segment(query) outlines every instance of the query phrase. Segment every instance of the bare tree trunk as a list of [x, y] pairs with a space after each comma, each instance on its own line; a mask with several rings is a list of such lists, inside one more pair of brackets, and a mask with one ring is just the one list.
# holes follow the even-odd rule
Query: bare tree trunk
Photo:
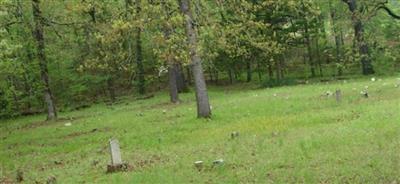
[[187, 80], [187, 84], [190, 85], [192, 84], [192, 80], [191, 75], [192, 77], [190, 67], [186, 66]]
[[114, 79], [111, 77], [110, 76], [107, 80], [107, 89], [109, 93], [109, 96], [112, 104], [113, 103], [116, 101], [116, 97], [114, 85]]
[[284, 55], [282, 55], [281, 59], [279, 63], [280, 63], [280, 75], [281, 79], [284, 79], [285, 73], [285, 59]]
[[228, 73], [230, 84], [233, 84], [233, 77], [232, 70], [230, 67], [228, 70]]
[[281, 75], [282, 77], [281, 72], [281, 64], [279, 59], [277, 59], [276, 62], [276, 77], [278, 81], [281, 80]]
[[177, 83], [177, 78], [178, 68], [178, 64], [170, 64], [169, 67], [168, 71], [169, 77], [169, 85], [170, 101], [173, 103], [179, 103], [179, 97]]
[[258, 76], [259, 81], [262, 81], [262, 75], [260, 63], [261, 62], [257, 61], [257, 66], [256, 64]]
[[189, 45], [191, 60], [192, 71], [195, 84], [196, 97], [197, 105], [197, 114], [199, 118], [207, 118], [211, 116], [211, 111], [209, 103], [208, 95], [202, 67], [201, 60], [200, 56], [198, 55], [197, 48], [197, 35], [196, 31], [194, 27], [194, 22], [192, 13], [190, 7], [190, 0], [180, 0], [180, 8], [182, 12], [185, 16], [186, 22], [186, 32]]
[[33, 36], [35, 39], [37, 43], [37, 55], [39, 62], [40, 74], [43, 85], [44, 100], [47, 106], [47, 120], [54, 120], [57, 118], [57, 114], [55, 105], [49, 83], [49, 79], [47, 61], [45, 50], [44, 32], [43, 27], [43, 20], [42, 13], [40, 7], [40, 0], [32, 0], [33, 19], [34, 19], [35, 26], [33, 32]]
[[268, 64], [268, 70], [269, 80], [273, 79], [274, 71], [273, 73], [273, 69], [272, 66], [273, 68], [271, 60]]
[[214, 82], [213, 73], [212, 72], [212, 68], [210, 65], [208, 68], [208, 72], [210, 77], [210, 81], [213, 82]]
[[215, 76], [215, 84], [218, 85], [219, 81], [219, 74], [218, 70], [215, 70], [214, 74]]
[[177, 70], [176, 81], [177, 79], [177, 84], [178, 92], [180, 93], [189, 91], [188, 90], [188, 88], [187, 83], [186, 83], [184, 74], [183, 70], [182, 65], [179, 64]]

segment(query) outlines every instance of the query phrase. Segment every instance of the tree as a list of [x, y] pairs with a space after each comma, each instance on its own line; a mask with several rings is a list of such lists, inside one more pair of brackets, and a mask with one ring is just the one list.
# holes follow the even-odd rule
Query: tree
[[338, 70], [337, 73], [340, 77], [343, 73], [343, 69], [344, 65], [343, 61], [344, 59], [343, 44], [344, 44], [341, 38], [343, 36], [343, 32], [340, 28], [338, 22], [338, 12], [336, 8], [334, 7], [333, 6], [331, 1], [329, 1], [329, 14], [331, 19], [334, 39], [335, 40], [336, 54], [336, 62], [338, 66]]
[[55, 104], [51, 89], [50, 90], [49, 79], [47, 60], [45, 50], [44, 29], [43, 31], [44, 21], [40, 7], [40, 0], [32, 0], [32, 8], [34, 21], [35, 27], [34, 25], [34, 30], [32, 32], [35, 39], [37, 43], [37, 59], [39, 60], [39, 64], [41, 79], [43, 84], [43, 88], [44, 100], [47, 106], [47, 119], [49, 120], [53, 120], [57, 118], [57, 113]]
[[[365, 37], [365, 30], [363, 20], [367, 20], [376, 15], [377, 10], [385, 10], [392, 18], [400, 19], [400, 16], [396, 15], [393, 11], [386, 6], [389, 0], [380, 0], [376, 1], [366, 2], [355, 0], [341, 0], [347, 4], [350, 11], [352, 15], [351, 17], [354, 29], [355, 39], [357, 41], [358, 49], [362, 66], [362, 73], [365, 75], [374, 74], [375, 72], [372, 63], [371, 53], [369, 44]], [[369, 9], [373, 9], [369, 11]]]
[[[169, 92], [170, 96], [170, 101], [173, 103], [179, 103], [179, 92], [178, 81], [180, 76], [179, 71], [179, 64], [173, 59], [177, 57], [171, 52], [174, 52], [170, 50], [166, 53], [165, 57], [168, 67]], [[171, 22], [171, 17], [173, 13], [170, 6], [173, 6], [167, 3], [169, 2], [161, 2], [161, 5], [164, 13], [165, 19], [163, 22], [163, 33], [165, 40], [170, 40], [173, 29]]]
[[190, 0], [179, 0], [180, 6], [181, 11], [185, 17], [186, 25], [186, 31], [189, 48], [189, 52], [191, 60], [191, 63], [190, 63], [193, 75], [196, 96], [197, 108], [197, 114], [199, 118], [207, 118], [211, 117], [211, 111], [208, 96], [206, 84], [204, 76], [200, 57], [197, 50], [197, 33], [195, 27], [194, 28], [195, 23], [191, 9], [190, 4]]

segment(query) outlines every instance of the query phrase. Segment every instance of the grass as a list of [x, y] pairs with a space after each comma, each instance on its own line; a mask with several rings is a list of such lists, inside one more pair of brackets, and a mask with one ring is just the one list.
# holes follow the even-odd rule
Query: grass
[[[210, 96], [214, 118], [209, 120], [197, 119], [193, 94], [182, 94], [183, 103], [176, 105], [169, 104], [167, 93], [160, 93], [151, 99], [135, 101], [128, 98], [115, 106], [98, 105], [78, 111], [64, 113], [60, 115], [62, 119], [56, 122], [43, 122], [44, 115], [17, 118], [13, 120], [3, 120], [0, 124], [0, 183], [15, 182], [17, 170], [24, 172], [24, 183], [44, 182], [53, 175], [59, 183], [385, 183], [400, 182], [400, 89], [393, 86], [400, 81], [395, 78], [385, 78], [380, 81], [373, 82], [367, 79], [362, 79], [264, 89], [252, 89], [247, 86], [239, 85], [227, 87], [210, 87]], [[110, 160], [107, 141], [113, 137], [118, 138], [121, 145], [123, 159], [133, 166], [131, 171], [111, 174], [105, 174], [106, 166]], [[335, 97], [324, 95], [326, 91], [334, 91], [340, 88], [344, 96], [341, 103], [335, 102]], [[201, 171], [196, 171], [193, 162], [203, 160], [206, 167]], [[370, 98], [363, 98], [359, 92], [367, 86]], [[224, 160], [224, 165], [213, 167], [212, 162], [220, 158]], [[241, 134], [236, 138], [231, 140], [230, 135], [234, 130]], [[69, 121], [73, 126], [65, 126]]]

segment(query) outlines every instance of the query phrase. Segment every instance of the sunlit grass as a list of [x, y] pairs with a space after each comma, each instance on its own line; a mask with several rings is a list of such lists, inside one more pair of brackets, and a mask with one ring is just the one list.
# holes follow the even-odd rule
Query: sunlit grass
[[[250, 85], [229, 87], [210, 87], [210, 97], [213, 108], [213, 118], [209, 120], [197, 119], [193, 93], [181, 95], [183, 102], [178, 105], [169, 104], [167, 93], [159, 93], [152, 99], [137, 101], [127, 99], [117, 105], [111, 107], [99, 104], [87, 109], [60, 114], [63, 120], [55, 122], [43, 122], [43, 115], [3, 121], [0, 125], [0, 178], [4, 181], [14, 181], [17, 169], [23, 170], [26, 183], [43, 182], [50, 176], [56, 176], [58, 183], [229, 183], [382, 183], [400, 182], [400, 112], [400, 88], [394, 87], [399, 81], [395, 78], [386, 78], [373, 82], [369, 79], [363, 79], [264, 89], [259, 89]], [[106, 166], [109, 161], [107, 142], [110, 137], [119, 138], [124, 160], [134, 167], [132, 171], [105, 175]], [[342, 103], [337, 103], [334, 96], [325, 96], [327, 91], [334, 91], [341, 88], [343, 95]], [[198, 160], [205, 161], [205, 170], [198, 172], [192, 163]], [[212, 168], [212, 161], [220, 158], [224, 160], [224, 165]], [[369, 98], [362, 97], [359, 92], [368, 86]], [[234, 131], [240, 132], [239, 138], [231, 139], [230, 134]], [[69, 122], [73, 126], [64, 126]]]

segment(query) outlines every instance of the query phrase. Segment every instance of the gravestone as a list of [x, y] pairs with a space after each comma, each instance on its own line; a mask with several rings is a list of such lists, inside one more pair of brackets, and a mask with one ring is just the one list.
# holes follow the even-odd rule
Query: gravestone
[[56, 184], [57, 182], [57, 180], [55, 176], [51, 176], [47, 179], [46, 184]]
[[197, 170], [200, 171], [203, 169], [203, 161], [197, 161], [195, 162], [194, 163], [194, 164]]
[[121, 153], [119, 143], [117, 139], [110, 139], [109, 143], [111, 159], [111, 164], [107, 166], [107, 171], [108, 173], [120, 171], [126, 171], [128, 168], [128, 164], [123, 162], [122, 161]]
[[338, 103], [341, 102], [341, 97], [342, 95], [341, 90], [336, 90], [335, 94], [336, 98], [336, 100]]
[[16, 179], [18, 183], [22, 182], [23, 180], [24, 182], [23, 171], [19, 169], [17, 171], [17, 175]]
[[213, 161], [213, 164], [214, 166], [221, 165], [225, 162], [224, 161], [223, 159], [220, 159]]
[[122, 164], [121, 152], [120, 151], [119, 143], [117, 139], [111, 139], [109, 142], [110, 146], [111, 162], [112, 165], [118, 165]]
[[369, 96], [368, 92], [369, 91], [365, 90], [361, 92], [361, 94], [364, 98], [368, 98]]
[[231, 139], [233, 139], [239, 136], [239, 132], [232, 132], [231, 135]]

